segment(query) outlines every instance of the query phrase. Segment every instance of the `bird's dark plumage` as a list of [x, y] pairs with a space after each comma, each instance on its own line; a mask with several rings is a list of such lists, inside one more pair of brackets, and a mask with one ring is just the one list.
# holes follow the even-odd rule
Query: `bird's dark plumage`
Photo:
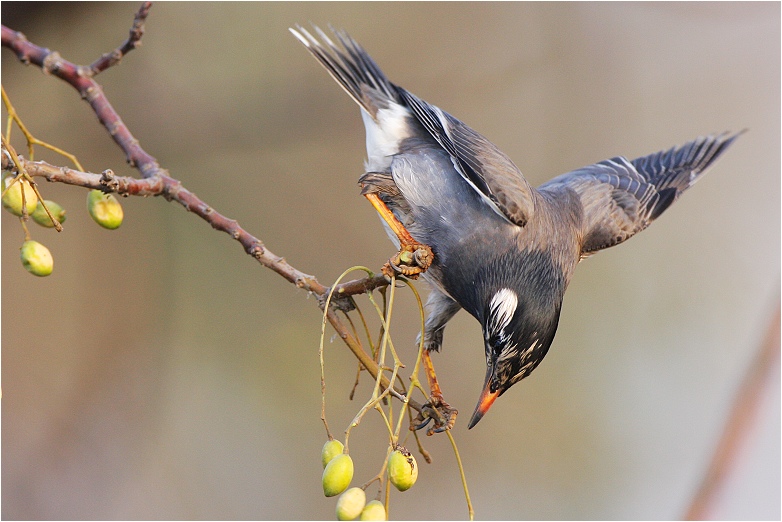
[[[534, 189], [512, 161], [487, 139], [447, 113], [390, 82], [364, 49], [343, 31], [333, 31], [341, 47], [316, 27], [320, 40], [298, 25], [292, 32], [360, 106], [367, 133], [366, 173], [361, 177], [364, 193], [376, 193], [416, 241], [431, 247], [435, 260], [424, 276], [431, 284], [424, 335], [426, 351], [440, 351], [445, 324], [462, 307], [482, 323], [487, 369], [483, 392], [468, 427], [475, 425], [497, 397], [533, 371], [546, 355], [556, 332], [563, 296], [578, 261], [598, 251], [620, 243], [646, 228], [707, 170], [734, 141], [738, 134], [701, 137], [682, 146], [632, 160], [616, 157], [559, 176]], [[389, 237], [398, 244], [397, 236], [389, 232]]]

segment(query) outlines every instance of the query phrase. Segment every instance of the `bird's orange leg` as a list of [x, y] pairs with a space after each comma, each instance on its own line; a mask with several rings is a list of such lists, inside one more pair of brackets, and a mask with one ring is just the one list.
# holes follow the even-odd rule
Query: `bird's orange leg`
[[421, 429], [426, 426], [433, 420], [435, 424], [427, 430], [427, 435], [431, 436], [433, 433], [437, 433], [449, 430], [454, 426], [458, 412], [456, 409], [451, 407], [444, 399], [438, 382], [435, 373], [430, 354], [428, 350], [424, 350], [422, 357], [425, 371], [431, 394], [429, 402], [423, 405], [422, 410], [414, 420], [410, 427], [411, 431]]
[[417, 276], [427, 270], [433, 261], [434, 255], [430, 247], [419, 243], [414, 239], [399, 220], [392, 213], [376, 193], [367, 193], [365, 196], [398, 238], [400, 242], [400, 251], [385, 264], [382, 270], [384, 274], [389, 277], [400, 274], [415, 280]]
[[[415, 279], [430, 267], [434, 257], [433, 252], [429, 246], [419, 243], [412, 237], [405, 227], [394, 215], [376, 193], [366, 193], [365, 196], [398, 238], [400, 242], [400, 251], [384, 265], [382, 270], [385, 276], [390, 277], [400, 273], [408, 278]], [[434, 419], [434, 426], [427, 431], [428, 435], [453, 428], [458, 411], [450, 406], [443, 397], [428, 350], [423, 350], [422, 359], [431, 394], [429, 402], [425, 404], [422, 411], [411, 425], [411, 429], [421, 429]]]
[[422, 357], [425, 371], [431, 394], [430, 399], [423, 407], [421, 411], [411, 424], [410, 429], [415, 430], [421, 429], [426, 426], [433, 420], [435, 424], [427, 430], [427, 435], [431, 435], [437, 433], [449, 430], [454, 426], [458, 411], [450, 406], [444, 399], [435, 373], [430, 354], [428, 350], [424, 350]]
[[432, 396], [437, 396], [442, 400], [442, 392], [438, 383], [433, 365], [430, 354], [428, 350], [424, 350], [422, 356], [422, 360], [430, 390]]

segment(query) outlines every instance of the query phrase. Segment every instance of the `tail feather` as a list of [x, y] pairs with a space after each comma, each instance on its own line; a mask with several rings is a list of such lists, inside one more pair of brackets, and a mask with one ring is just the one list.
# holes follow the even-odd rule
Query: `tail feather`
[[303, 44], [318, 61], [352, 98], [357, 103], [375, 119], [379, 109], [388, 107], [388, 102], [401, 103], [397, 87], [390, 82], [380, 68], [363, 48], [345, 32], [331, 29], [343, 48], [338, 47], [320, 27], [313, 26], [322, 43], [299, 24], [294, 28], [289, 28], [290, 32]]

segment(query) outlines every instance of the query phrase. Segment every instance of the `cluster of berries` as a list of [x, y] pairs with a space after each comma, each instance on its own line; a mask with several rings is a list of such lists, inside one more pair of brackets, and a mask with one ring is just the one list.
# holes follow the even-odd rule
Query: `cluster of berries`
[[[15, 178], [11, 172], [3, 172], [3, 187], [2, 206], [11, 214], [21, 217], [27, 215], [36, 223], [44, 227], [50, 228], [55, 227], [55, 220], [59, 223], [63, 223], [66, 218], [66, 210], [54, 201], [46, 200], [40, 201], [34, 189], [25, 178]], [[116, 229], [121, 225], [123, 218], [123, 210], [118, 200], [112, 194], [106, 194], [99, 190], [90, 190], [87, 199], [87, 209], [93, 220], [101, 226], [108, 229]], [[21, 246], [21, 260], [24, 267], [32, 274], [41, 277], [50, 275], [53, 270], [53, 258], [48, 248], [39, 242], [28, 238]]]
[[[321, 456], [324, 468], [322, 479], [323, 488], [325, 496], [330, 497], [342, 494], [337, 502], [336, 513], [338, 520], [386, 520], [387, 515], [384, 504], [377, 500], [373, 500], [367, 503], [364, 489], [359, 487], [348, 488], [353, 478], [354, 467], [352, 459], [344, 450], [343, 444], [335, 438], [324, 443]], [[414, 457], [403, 446], [397, 446], [389, 455], [387, 467], [388, 480], [400, 491], [406, 491], [414, 485], [418, 476], [418, 467]]]

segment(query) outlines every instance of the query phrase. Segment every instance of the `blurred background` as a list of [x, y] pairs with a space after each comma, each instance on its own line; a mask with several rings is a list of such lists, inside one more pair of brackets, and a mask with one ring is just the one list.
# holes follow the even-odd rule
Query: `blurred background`
[[[555, 343], [539, 370], [503, 397], [473, 431], [465, 428], [484, 378], [484, 357], [479, 324], [463, 311], [452, 320], [435, 363], [448, 401], [463, 412], [455, 431], [478, 519], [675, 519], [683, 516], [706, 471], [734, 397], [775, 313], [780, 293], [780, 3], [300, 3], [158, 3], [151, 9], [142, 46], [99, 77], [107, 95], [144, 148], [192, 192], [263, 240], [269, 249], [328, 285], [349, 265], [379, 267], [393, 252], [374, 212], [357, 190], [365, 152], [360, 111], [286, 30], [297, 22], [344, 27], [372, 54], [391, 80], [461, 119], [500, 146], [535, 186], [558, 174], [616, 155], [642, 156], [712, 132], [749, 128], [703, 180], [638, 238], [583, 262], [570, 285]], [[16, 218], [2, 212], [2, 517], [16, 519], [333, 519], [335, 501], [322, 498], [319, 451], [326, 438], [321, 422], [318, 347], [320, 313], [312, 298], [254, 262], [236, 242], [164, 199], [124, 198], [125, 222], [116, 232], [100, 229], [85, 212], [85, 189], [43, 183], [43, 194], [69, 209], [63, 234], [33, 226], [33, 237], [49, 247], [55, 258], [55, 274], [42, 280], [26, 274], [18, 259], [23, 233]], [[135, 175], [96, 118], [71, 87], [17, 61], [10, 51], [2, 49], [2, 84], [33, 134], [75, 154], [89, 171]], [[139, 3], [2, 3], [2, 22], [76, 63], [89, 64], [124, 41]], [[780, 388], [777, 362], [741, 452], [711, 516], [726, 519], [780, 519]], [[436, 460], [423, 465], [416, 488], [392, 496], [391, 517], [405, 519], [462, 519], [468, 514], [448, 439], [440, 435], [423, 441]], [[357, 366], [337, 341], [326, 348], [330, 427], [340, 434], [371, 391], [366, 377], [354, 402], [347, 401]], [[386, 444], [378, 416], [370, 414], [350, 438], [358, 485], [379, 471]], [[418, 318], [411, 297], [402, 295], [395, 310], [394, 339], [403, 359], [412, 362]], [[40, 151], [38, 158], [65, 165], [64, 160]]]

